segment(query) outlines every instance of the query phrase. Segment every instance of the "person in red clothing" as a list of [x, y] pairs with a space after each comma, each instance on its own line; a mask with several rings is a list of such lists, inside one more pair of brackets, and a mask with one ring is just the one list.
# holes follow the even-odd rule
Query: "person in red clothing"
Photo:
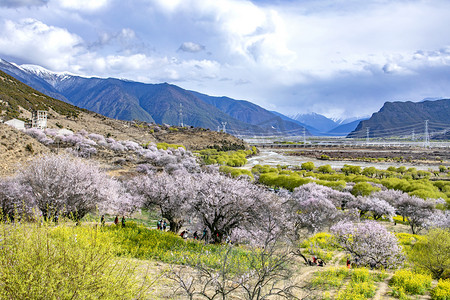
[[119, 219], [117, 215], [116, 216], [114, 220], [114, 224], [117, 225], [118, 225]]

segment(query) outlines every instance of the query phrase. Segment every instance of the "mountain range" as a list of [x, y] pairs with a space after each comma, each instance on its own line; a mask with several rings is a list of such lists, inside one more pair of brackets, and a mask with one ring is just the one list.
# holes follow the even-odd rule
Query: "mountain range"
[[[112, 78], [83, 77], [64, 73], [55, 73], [38, 66], [28, 65], [17, 65], [0, 59], [0, 69], [26, 84], [47, 95], [74, 105], [99, 113], [108, 117], [124, 120], [138, 120], [151, 123], [179, 125], [182, 123], [190, 126], [208, 128], [214, 130], [223, 129], [224, 124], [226, 131], [236, 135], [299, 135], [303, 133], [305, 126], [288, 118], [284, 118], [248, 101], [240, 101], [225, 97], [213, 97], [196, 92], [183, 89], [175, 85], [165, 83], [159, 84], [149, 84]], [[310, 134], [306, 128], [306, 134]]]
[[413, 102], [409, 101], [405, 102], [386, 102], [379, 112], [373, 114], [370, 119], [366, 120], [360, 122], [354, 131], [353, 130], [347, 137], [362, 138], [369, 136], [369, 138], [394, 137], [406, 137], [416, 139], [423, 139], [426, 131], [431, 138], [450, 139], [450, 99], [431, 100], [427, 100], [419, 102]]
[[305, 114], [297, 114], [290, 116], [290, 118], [302, 124], [306, 124], [310, 126], [309, 130], [313, 135], [320, 136], [345, 136], [349, 133], [355, 130], [360, 121], [368, 119], [370, 117], [364, 117], [356, 118], [356, 117], [344, 119], [331, 119], [324, 116], [320, 114], [314, 113], [309, 113]]

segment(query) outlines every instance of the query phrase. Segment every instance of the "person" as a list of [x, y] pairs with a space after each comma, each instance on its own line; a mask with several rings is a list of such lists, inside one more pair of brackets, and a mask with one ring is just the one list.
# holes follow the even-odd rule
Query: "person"
[[187, 231], [185, 230], [183, 230], [180, 235], [180, 237], [182, 237], [184, 239], [188, 238], [187, 237]]
[[101, 217], [101, 226], [104, 226], [105, 224], [105, 218], [103, 214]]
[[114, 224], [117, 225], [118, 225], [119, 220], [117, 214], [114, 220]]
[[348, 269], [352, 268], [351, 267], [350, 260], [348, 257], [347, 260], [346, 264]]
[[125, 227], [125, 216], [123, 216], [121, 221], [122, 225], [122, 227]]
[[323, 267], [325, 265], [323, 264], [327, 264], [321, 259], [318, 259], [317, 262], [319, 267]]
[[207, 236], [207, 228], [205, 227], [203, 231], [203, 234], [201, 239], [200, 240], [206, 239], [205, 240], [206, 242]]
[[166, 221], [164, 219], [162, 229], [164, 231], [166, 231], [167, 225]]
[[312, 256], [312, 262], [315, 264], [317, 264], [317, 260], [315, 256]]
[[161, 228], [161, 223], [159, 219], [157, 222], [157, 230], [160, 230]]
[[193, 234], [193, 236], [194, 240], [198, 240], [199, 237], [197, 232], [196, 230]]

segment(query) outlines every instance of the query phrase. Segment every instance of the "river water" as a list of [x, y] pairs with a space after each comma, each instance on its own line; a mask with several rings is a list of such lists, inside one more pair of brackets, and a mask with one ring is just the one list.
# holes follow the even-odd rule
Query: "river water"
[[274, 166], [279, 165], [294, 165], [299, 166], [305, 162], [313, 162], [316, 167], [324, 165], [330, 165], [334, 169], [341, 169], [345, 164], [359, 166], [363, 168], [368, 167], [373, 167], [384, 170], [392, 166], [397, 167], [404, 166], [408, 168], [414, 167], [418, 170], [438, 170], [438, 164], [434, 165], [428, 164], [397, 163], [393, 162], [373, 162], [351, 161], [336, 161], [332, 160], [328, 161], [302, 156], [294, 156], [284, 155], [282, 150], [279, 151], [271, 149], [260, 149], [260, 153], [248, 159], [248, 163], [243, 168], [250, 169], [257, 164]]

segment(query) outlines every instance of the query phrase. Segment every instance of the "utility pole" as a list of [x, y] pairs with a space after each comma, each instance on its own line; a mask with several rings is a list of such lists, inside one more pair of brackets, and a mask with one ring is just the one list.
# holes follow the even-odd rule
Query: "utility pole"
[[369, 127], [367, 127], [366, 130], [366, 143], [368, 146], [369, 142]]
[[222, 122], [223, 130], [224, 133], [226, 133], [226, 128], [227, 122]]
[[416, 140], [415, 139], [415, 131], [413, 128], [412, 133], [412, 141]]
[[426, 148], [430, 146], [429, 134], [428, 129], [428, 121], [430, 120], [425, 120], [425, 130], [424, 147]]

